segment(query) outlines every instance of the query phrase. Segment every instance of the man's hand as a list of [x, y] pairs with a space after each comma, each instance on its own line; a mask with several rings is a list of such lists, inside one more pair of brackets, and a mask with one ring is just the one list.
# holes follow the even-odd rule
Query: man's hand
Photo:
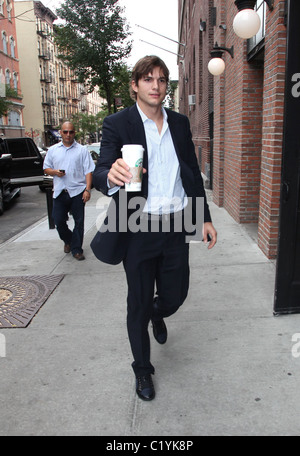
[[[125, 183], [129, 183], [131, 178], [132, 178], [132, 174], [129, 171], [129, 167], [122, 158], [118, 158], [113, 164], [107, 176], [108, 178], [110, 187], [112, 188], [115, 186], [121, 186], [121, 187], [125, 185]], [[145, 174], [147, 171], [143, 167], [143, 173]]]
[[[213, 248], [217, 241], [217, 233], [212, 223], [210, 222], [206, 222], [203, 226], [203, 239], [204, 243], [210, 242], [209, 243], [208, 248], [209, 249]], [[209, 235], [211, 240], [209, 241], [208, 239], [208, 235]]]
[[49, 168], [48, 168], [44, 170], [45, 174], [46, 174], [53, 177], [55, 176], [60, 177], [60, 178], [65, 176], [65, 171], [58, 170]]
[[90, 199], [90, 192], [86, 190], [83, 192], [83, 194], [82, 199], [84, 203], [87, 203]]

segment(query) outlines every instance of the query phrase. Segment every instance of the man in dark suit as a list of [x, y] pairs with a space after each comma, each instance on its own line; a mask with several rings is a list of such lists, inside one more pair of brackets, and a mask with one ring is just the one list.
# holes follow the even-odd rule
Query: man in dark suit
[[[148, 326], [151, 320], [155, 339], [162, 344], [167, 341], [167, 330], [164, 319], [177, 311], [184, 301], [188, 293], [189, 283], [189, 249], [183, 217], [187, 208], [191, 208], [192, 218], [195, 225], [197, 213], [197, 199], [202, 201], [203, 213], [203, 240], [208, 243], [209, 250], [216, 244], [217, 234], [212, 223], [201, 176], [195, 153], [188, 117], [161, 107], [165, 97], [170, 73], [164, 62], [156, 56], [146, 56], [137, 63], [132, 74], [131, 89], [132, 95], [136, 101], [135, 105], [106, 118], [103, 123], [101, 153], [93, 177], [94, 187], [113, 198], [104, 224], [90, 245], [98, 259], [107, 263], [117, 264], [123, 260], [128, 286], [127, 309], [127, 328], [134, 360], [132, 365], [136, 378], [136, 392], [142, 400], [151, 400], [156, 396], [151, 376], [154, 372], [154, 368], [150, 361], [150, 342]], [[125, 192], [122, 188], [132, 178], [127, 163], [122, 159], [121, 147], [126, 144], [141, 144], [144, 148], [142, 192], [138, 193]], [[141, 224], [139, 230], [129, 224], [134, 198], [139, 202], [139, 217], [133, 219]], [[117, 221], [114, 230], [110, 224], [110, 218]], [[124, 230], [124, 216], [128, 224]], [[180, 220], [182, 229], [178, 230], [178, 222]]]

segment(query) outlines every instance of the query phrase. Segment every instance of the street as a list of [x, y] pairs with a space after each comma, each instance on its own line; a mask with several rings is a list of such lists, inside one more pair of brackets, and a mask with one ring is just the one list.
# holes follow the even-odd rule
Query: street
[[[233, 220], [225, 210], [210, 202], [212, 217], [219, 233], [219, 244], [211, 252], [201, 243], [190, 243], [191, 274], [189, 295], [181, 310], [167, 320], [169, 335], [166, 345], [156, 344], [150, 327], [151, 354], [156, 370], [154, 378], [157, 396], [151, 405], [137, 398], [126, 324], [126, 279], [122, 264], [113, 266], [98, 261], [91, 251], [90, 244], [97, 231], [96, 221], [109, 199], [94, 191], [86, 210], [86, 227], [84, 241], [85, 261], [79, 262], [63, 252], [63, 245], [55, 230], [49, 230], [47, 219], [11, 242], [0, 244], [0, 260], [1, 289], [13, 293], [13, 299], [0, 306], [3, 314], [14, 309], [14, 315], [31, 311], [30, 291], [36, 293], [38, 304], [45, 288], [52, 292], [26, 328], [0, 328], [0, 436], [109, 436], [131, 437], [153, 436], [153, 450], [160, 448], [155, 436], [163, 436], [160, 441], [171, 441], [170, 436], [188, 437], [191, 441], [198, 436], [261, 435], [299, 435], [300, 398], [299, 394], [300, 372], [298, 343], [300, 314], [274, 318], [272, 311], [275, 272], [273, 263], [268, 260], [242, 227]], [[33, 203], [33, 198], [24, 200], [27, 189], [9, 213], [18, 215], [19, 205]], [[43, 209], [43, 195], [30, 189], [30, 193], [39, 198]], [[63, 275], [63, 279], [54, 290], [52, 283]], [[4, 285], [10, 278], [10, 287]]]
[[38, 186], [34, 186], [30, 187], [25, 187], [21, 189], [21, 195], [13, 200], [6, 208], [3, 215], [0, 218], [0, 244], [5, 242], [44, 217], [47, 216], [47, 211], [46, 194], [40, 190]]

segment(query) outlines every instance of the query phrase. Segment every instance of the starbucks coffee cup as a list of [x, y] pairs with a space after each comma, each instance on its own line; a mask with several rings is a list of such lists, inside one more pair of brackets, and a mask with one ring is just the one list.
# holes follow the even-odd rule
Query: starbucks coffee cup
[[142, 184], [143, 168], [143, 159], [144, 149], [142, 145], [131, 144], [127, 145], [123, 145], [122, 150], [122, 156], [125, 162], [130, 168], [129, 172], [133, 175], [129, 183], [125, 183], [125, 191], [132, 191], [134, 192], [141, 191]]

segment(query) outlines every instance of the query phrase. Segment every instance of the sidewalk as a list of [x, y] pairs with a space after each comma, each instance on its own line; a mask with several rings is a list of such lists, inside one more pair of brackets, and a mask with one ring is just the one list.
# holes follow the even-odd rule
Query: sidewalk
[[64, 278], [26, 328], [0, 329], [0, 335], [5, 338], [6, 356], [0, 358], [0, 435], [71, 436], [164, 436], [239, 435], [300, 435], [300, 359], [292, 356], [292, 335], [300, 332], [300, 315], [273, 317], [273, 303], [275, 272], [274, 264], [266, 258], [242, 226], [235, 223], [225, 210], [210, 203], [213, 220], [218, 232], [218, 244], [211, 252], [201, 243], [191, 243], [191, 283], [189, 296], [181, 309], [167, 320], [169, 335], [167, 345], [160, 346], [152, 339], [152, 361], [156, 369], [155, 379], [156, 399], [148, 404], [136, 396], [131, 355], [126, 328], [126, 283], [122, 265], [110, 266], [100, 263], [92, 254], [89, 245], [96, 231], [95, 221], [107, 200], [94, 190], [86, 209], [86, 231], [84, 245], [86, 261], [78, 262], [63, 252], [63, 246], [55, 230], [49, 230], [47, 218], [0, 247], [0, 276], [27, 276], [64, 274]]

